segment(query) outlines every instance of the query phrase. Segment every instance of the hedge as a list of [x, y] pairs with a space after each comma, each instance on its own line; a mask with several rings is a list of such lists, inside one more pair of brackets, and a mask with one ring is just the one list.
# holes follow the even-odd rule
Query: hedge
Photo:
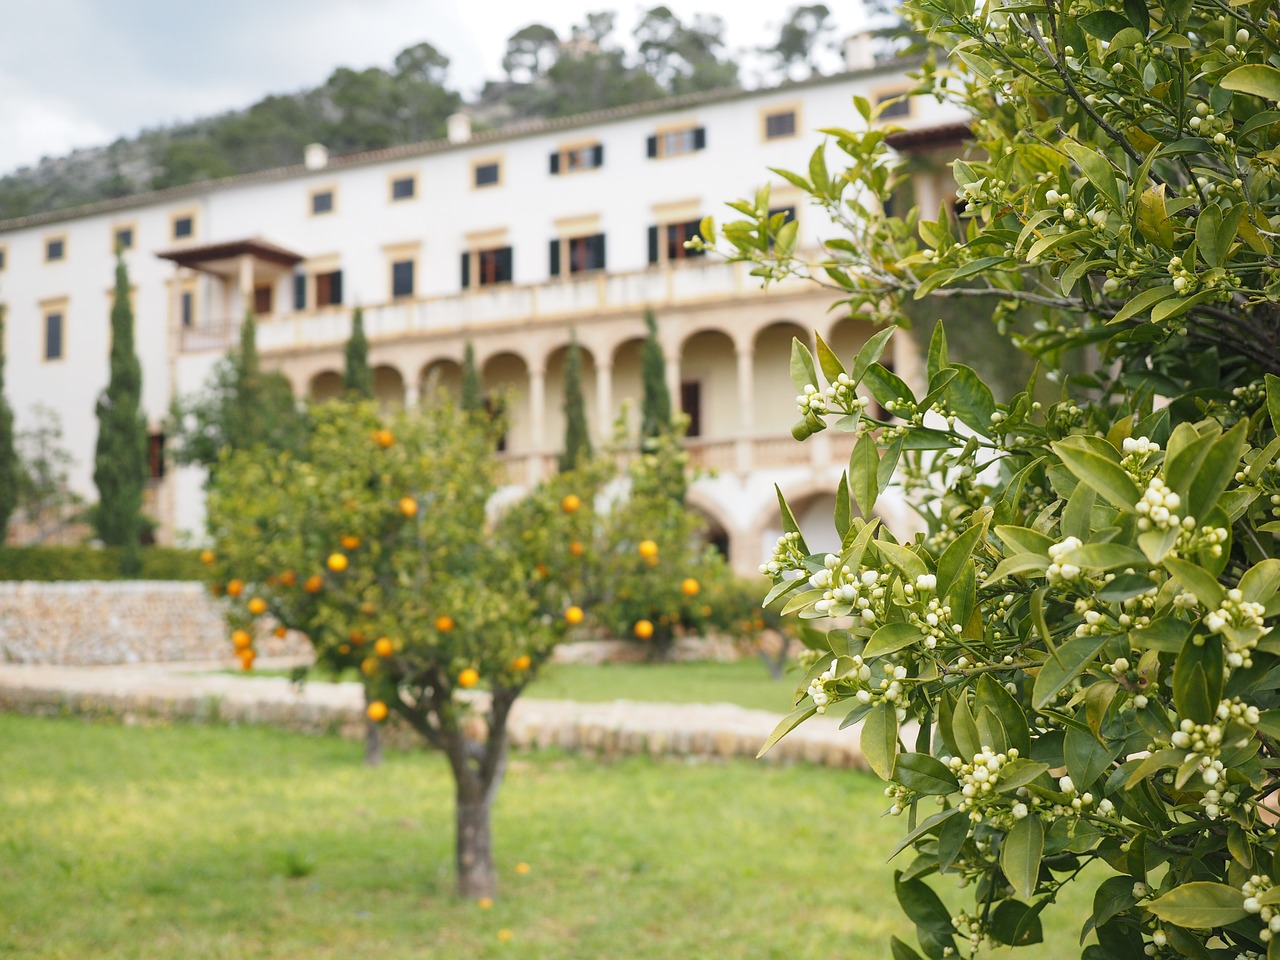
[[[120, 580], [120, 548], [97, 548], [81, 546], [61, 547], [0, 547], [0, 581], [61, 581]], [[160, 547], [148, 547], [142, 551], [142, 571], [137, 580], [193, 581], [205, 579], [206, 569], [199, 559], [199, 551]]]

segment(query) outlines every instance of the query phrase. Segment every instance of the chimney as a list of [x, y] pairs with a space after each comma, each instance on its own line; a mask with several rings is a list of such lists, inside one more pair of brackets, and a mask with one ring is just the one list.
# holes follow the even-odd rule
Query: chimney
[[309, 170], [320, 170], [327, 166], [329, 155], [328, 148], [318, 142], [307, 145], [304, 149], [304, 166]]
[[472, 136], [470, 116], [463, 111], [449, 116], [447, 120], [447, 138], [449, 142], [455, 144], [468, 142]]
[[845, 69], [850, 72], [855, 72], [873, 69], [876, 65], [876, 59], [874, 47], [874, 36], [869, 30], [848, 36], [844, 43], [844, 49]]

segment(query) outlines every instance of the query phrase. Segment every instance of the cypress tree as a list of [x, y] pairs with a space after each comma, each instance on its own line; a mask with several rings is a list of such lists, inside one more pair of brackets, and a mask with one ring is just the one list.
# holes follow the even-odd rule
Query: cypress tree
[[571, 342], [566, 357], [564, 387], [564, 409], [566, 421], [565, 434], [565, 448], [559, 462], [559, 467], [562, 472], [572, 469], [582, 460], [591, 456], [592, 450], [587, 427], [581, 381], [581, 350], [574, 333], [571, 337]]
[[658, 436], [670, 429], [672, 413], [671, 400], [666, 381], [665, 361], [657, 336], [656, 318], [651, 310], [646, 312], [645, 322], [648, 329], [648, 334], [642, 348], [641, 358], [642, 388], [642, 414], [641, 435], [642, 443], [646, 439]]
[[469, 341], [465, 345], [462, 369], [461, 404], [462, 409], [469, 413], [481, 413], [485, 408], [479, 374], [476, 367], [473, 344]]
[[352, 330], [345, 349], [344, 389], [348, 393], [354, 393], [363, 398], [371, 399], [374, 395], [373, 378], [368, 359], [368, 341], [364, 332], [362, 308], [356, 307], [352, 321]]
[[123, 547], [121, 570], [126, 575], [136, 574], [142, 565], [139, 544], [143, 491], [147, 476], [147, 433], [145, 419], [140, 411], [141, 389], [141, 367], [134, 348], [133, 322], [128, 275], [123, 258], [117, 259], [115, 292], [111, 314], [112, 334], [109, 383], [96, 404], [99, 430], [95, 454], [94, 481], [100, 495], [94, 518], [97, 535], [105, 545]]
[[0, 304], [0, 545], [4, 544], [9, 521], [15, 509], [18, 497], [18, 485], [20, 470], [15, 444], [14, 417], [4, 392], [4, 334], [5, 306]]

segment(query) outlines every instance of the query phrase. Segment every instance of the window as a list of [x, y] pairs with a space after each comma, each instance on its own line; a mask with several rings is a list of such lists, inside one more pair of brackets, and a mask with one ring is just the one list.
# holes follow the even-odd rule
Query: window
[[766, 140], [785, 138], [794, 136], [797, 129], [796, 112], [794, 108], [765, 114], [765, 122], [764, 136]]
[[0, 246], [0, 272], [5, 271], [7, 264], [7, 247]]
[[499, 185], [501, 181], [501, 165], [499, 161], [493, 160], [475, 164], [473, 168], [473, 183], [476, 188], [481, 187]]
[[44, 357], [46, 361], [62, 360], [64, 356], [64, 307], [46, 309], [44, 318], [45, 322]]
[[163, 479], [165, 475], [165, 435], [161, 432], [148, 434], [148, 456], [149, 480], [158, 481]]
[[172, 224], [172, 238], [176, 240], [190, 238], [194, 236], [194, 214], [180, 214], [173, 217]]
[[654, 264], [662, 261], [678, 260], [703, 256], [705, 251], [688, 249], [684, 246], [685, 242], [698, 236], [701, 221], [697, 219], [690, 221], [653, 226], [649, 227], [649, 263]]
[[550, 275], [555, 276], [562, 274], [562, 264], [566, 265], [570, 274], [593, 270], [605, 269], [605, 238], [603, 234], [552, 240], [550, 244]]
[[390, 185], [390, 198], [392, 202], [413, 199], [416, 195], [416, 175], [406, 175], [393, 178]]
[[701, 425], [701, 384], [697, 381], [682, 381], [681, 386], [681, 410], [688, 419], [688, 425], [685, 436], [692, 437], [698, 437], [702, 436]]
[[304, 311], [306, 307], [307, 279], [306, 273], [300, 272], [294, 274], [294, 311]]
[[45, 248], [46, 256], [46, 262], [55, 262], [64, 260], [66, 251], [66, 241], [65, 237], [46, 238]]
[[391, 266], [392, 284], [392, 298], [412, 297], [415, 292], [415, 260], [409, 259], [393, 262]]
[[599, 168], [603, 165], [603, 144], [596, 143], [565, 148], [550, 155], [550, 171], [551, 175], [557, 175]]
[[472, 274], [474, 265], [475, 285], [483, 286], [512, 281], [513, 273], [513, 248], [509, 246], [504, 247], [473, 251], [462, 255], [461, 286], [466, 288], [472, 285]]
[[647, 157], [652, 158], [662, 158], [680, 155], [702, 150], [706, 148], [706, 127], [688, 127], [664, 131], [647, 138]]
[[332, 213], [335, 207], [335, 195], [332, 187], [312, 192], [310, 198], [312, 215], [320, 215]]
[[[771, 225], [775, 216], [782, 215], [782, 219], [778, 225], [779, 228], [787, 223], [795, 221], [796, 217], [794, 207], [778, 207], [768, 209], [768, 215]], [[771, 237], [770, 245], [772, 248], [773, 242]]]
[[180, 293], [180, 316], [181, 324], [184, 329], [188, 329], [194, 327], [194, 292], [190, 290], [185, 290]]
[[891, 91], [885, 91], [875, 95], [875, 104], [879, 111], [878, 115], [879, 119], [888, 119], [906, 117], [911, 114], [911, 100], [909, 96], [909, 88]]
[[254, 313], [260, 316], [273, 313], [274, 288], [270, 285], [255, 286], [253, 299], [254, 305]]
[[342, 270], [336, 270], [328, 272], [315, 274], [315, 303], [317, 307], [338, 305], [342, 304]]
[[112, 252], [116, 252], [133, 249], [135, 245], [135, 227], [131, 224], [116, 227], [113, 231]]

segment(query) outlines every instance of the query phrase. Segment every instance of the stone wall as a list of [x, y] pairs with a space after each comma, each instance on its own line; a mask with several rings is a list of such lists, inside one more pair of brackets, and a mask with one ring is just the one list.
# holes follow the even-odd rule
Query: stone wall
[[[222, 608], [199, 582], [140, 581], [86, 582], [0, 582], [0, 662], [81, 666], [149, 662], [204, 661], [226, 659], [231, 651]], [[306, 654], [310, 647], [294, 634], [280, 640], [264, 629], [255, 646], [263, 656], [291, 656]]]

